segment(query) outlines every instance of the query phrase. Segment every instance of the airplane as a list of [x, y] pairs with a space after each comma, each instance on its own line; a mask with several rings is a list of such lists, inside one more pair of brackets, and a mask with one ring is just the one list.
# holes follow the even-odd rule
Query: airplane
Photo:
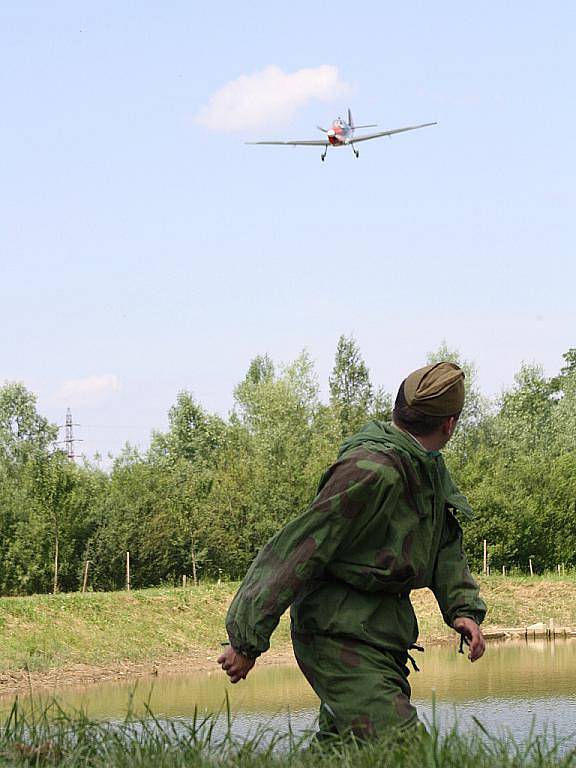
[[355, 135], [355, 130], [377, 127], [377, 124], [359, 125], [354, 124], [350, 108], [347, 121], [339, 117], [334, 120], [330, 129], [325, 129], [320, 126], [316, 127], [326, 134], [327, 138], [320, 140], [295, 140], [273, 141], [257, 141], [247, 142], [245, 144], [307, 146], [321, 146], [325, 148], [320, 160], [325, 160], [328, 147], [351, 146], [357, 159], [360, 154], [354, 145], [359, 142], [392, 135], [435, 125], [438, 123], [433, 122], [362, 135]]

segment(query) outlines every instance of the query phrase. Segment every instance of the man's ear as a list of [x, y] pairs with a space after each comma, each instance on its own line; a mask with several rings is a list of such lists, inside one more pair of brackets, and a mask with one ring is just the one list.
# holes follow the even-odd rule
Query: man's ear
[[442, 430], [443, 434], [450, 438], [453, 434], [455, 430], [458, 420], [458, 416], [451, 416], [444, 421], [442, 425]]

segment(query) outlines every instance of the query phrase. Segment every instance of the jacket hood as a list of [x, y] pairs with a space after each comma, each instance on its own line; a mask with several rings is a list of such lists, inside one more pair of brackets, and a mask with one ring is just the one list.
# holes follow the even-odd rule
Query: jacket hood
[[428, 451], [424, 448], [409, 434], [396, 427], [392, 423], [373, 420], [365, 425], [360, 431], [343, 442], [340, 449], [339, 457], [348, 451], [366, 444], [377, 444], [383, 450], [395, 449], [400, 453], [407, 453], [414, 459], [423, 463], [428, 472], [438, 472], [442, 495], [447, 505], [467, 519], [473, 518], [473, 512], [466, 497], [457, 488], [450, 475], [440, 452], [436, 451]]
[[339, 455], [367, 443], [378, 443], [385, 449], [399, 449], [406, 452], [420, 460], [437, 456], [438, 452], [428, 452], [412, 437], [389, 422], [371, 420], [360, 431], [343, 442]]

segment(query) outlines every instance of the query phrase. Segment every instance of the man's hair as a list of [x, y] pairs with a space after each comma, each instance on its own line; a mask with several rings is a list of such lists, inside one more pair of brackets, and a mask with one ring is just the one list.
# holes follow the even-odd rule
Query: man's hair
[[[441, 425], [449, 416], [435, 416], [423, 414], [407, 404], [404, 393], [404, 382], [402, 382], [398, 391], [392, 415], [395, 423], [400, 427], [415, 436], [427, 436], [437, 431]], [[459, 417], [459, 414], [452, 414]]]

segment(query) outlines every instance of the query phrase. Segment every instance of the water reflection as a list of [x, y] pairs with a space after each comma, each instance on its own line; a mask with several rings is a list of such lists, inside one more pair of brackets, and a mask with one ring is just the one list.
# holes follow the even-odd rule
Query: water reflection
[[[535, 718], [539, 729], [547, 722], [553, 724], [559, 736], [566, 737], [573, 733], [576, 714], [576, 640], [551, 642], [507, 643], [489, 645], [485, 658], [474, 664], [456, 652], [456, 645], [430, 647], [417, 659], [422, 671], [411, 675], [414, 701], [422, 717], [432, 720], [432, 702], [435, 701], [435, 716], [445, 725], [454, 722], [455, 712], [464, 728], [474, 715], [493, 731], [508, 726], [517, 736], [529, 732]], [[36, 705], [56, 696], [66, 711], [83, 709], [91, 718], [116, 719], [124, 717], [129, 701], [135, 714], [144, 715], [148, 706], [160, 718], [191, 718], [195, 712], [221, 712], [227, 693], [231, 709], [240, 724], [267, 723], [286, 728], [288, 712], [295, 730], [313, 728], [318, 701], [295, 665], [257, 667], [247, 680], [233, 687], [221, 672], [168, 675], [128, 682], [109, 682], [80, 687], [69, 686], [36, 695]], [[7, 709], [11, 701], [6, 698], [0, 701], [0, 709]]]

